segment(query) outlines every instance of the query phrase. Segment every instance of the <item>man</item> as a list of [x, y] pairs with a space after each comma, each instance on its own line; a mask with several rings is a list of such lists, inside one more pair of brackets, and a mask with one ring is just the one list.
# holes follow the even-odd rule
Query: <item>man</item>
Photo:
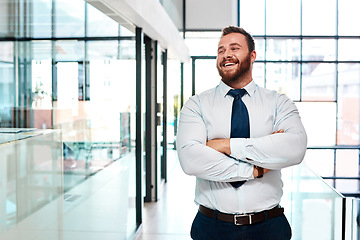
[[[286, 96], [257, 86], [252, 78], [252, 67], [256, 57], [255, 45], [252, 36], [243, 29], [236, 27], [226, 27], [223, 31], [218, 47], [217, 66], [221, 81], [217, 87], [191, 97], [186, 103], [181, 111], [177, 139], [177, 146], [180, 163], [185, 173], [196, 177], [195, 201], [199, 206], [199, 211], [194, 220], [191, 231], [191, 237], [196, 240], [209, 240], [213, 239], [240, 240], [244, 239], [253, 240], [263, 239], [270, 240], [291, 239], [291, 228], [279, 205], [282, 193], [281, 169], [300, 163], [305, 155], [307, 140], [306, 134], [297, 109], [294, 103]], [[233, 120], [235, 101], [241, 99], [247, 110], [247, 120]], [[248, 120], [248, 137], [231, 137], [234, 127], [241, 126]], [[236, 97], [232, 95], [232, 89], [245, 89], [243, 97]]]

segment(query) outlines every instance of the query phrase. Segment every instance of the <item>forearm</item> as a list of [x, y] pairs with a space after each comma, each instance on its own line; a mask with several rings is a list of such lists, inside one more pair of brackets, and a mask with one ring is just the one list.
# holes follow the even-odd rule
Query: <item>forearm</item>
[[288, 133], [276, 134], [258, 138], [242, 139], [231, 139], [230, 144], [231, 152], [231, 156], [237, 159], [245, 161], [264, 168], [273, 169], [279, 169], [298, 164], [301, 162], [305, 154], [307, 142], [305, 132], [300, 132], [296, 133]]
[[[206, 145], [221, 153], [228, 155], [232, 154], [231, 153], [230, 143], [230, 139], [213, 139], [208, 141], [207, 141]], [[253, 177], [256, 178], [262, 177], [265, 174], [271, 170], [269, 169], [265, 169], [261, 167], [254, 165], [253, 172]], [[282, 129], [278, 131], [273, 132], [276, 133], [282, 133], [283, 131]]]
[[179, 160], [182, 168], [186, 174], [195, 176], [204, 179], [214, 181], [226, 182], [253, 179], [253, 173], [254, 169], [251, 164], [236, 160], [211, 148], [199, 143], [195, 144], [190, 144], [182, 145], [180, 140], [177, 145]]

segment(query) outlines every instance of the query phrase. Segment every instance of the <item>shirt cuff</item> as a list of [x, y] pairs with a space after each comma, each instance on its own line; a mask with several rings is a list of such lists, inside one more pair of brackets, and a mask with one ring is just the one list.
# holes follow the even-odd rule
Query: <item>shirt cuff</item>
[[231, 152], [230, 156], [236, 159], [244, 161], [246, 160], [246, 149], [245, 151], [246, 143], [246, 139], [244, 138], [231, 138], [230, 141], [230, 148]]

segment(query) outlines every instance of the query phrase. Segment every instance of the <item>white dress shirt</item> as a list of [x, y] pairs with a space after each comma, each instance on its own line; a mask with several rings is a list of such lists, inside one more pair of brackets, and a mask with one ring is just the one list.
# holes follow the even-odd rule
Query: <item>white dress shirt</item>
[[[231, 122], [231, 116], [233, 97], [227, 94], [231, 88], [221, 81], [217, 87], [191, 97], [185, 104], [181, 110], [177, 138], [177, 149], [180, 163], [185, 173], [196, 177], [195, 202], [209, 208], [228, 213], [249, 213], [270, 209], [280, 203], [282, 192], [281, 168], [292, 166], [301, 162], [305, 154], [307, 143], [306, 133], [295, 105], [287, 96], [258, 86], [253, 81], [246, 86], [247, 93], [242, 98], [249, 112], [250, 128], [250, 138], [234, 138], [230, 139], [231, 156], [226, 155], [206, 146], [207, 140], [219, 138], [230, 138]], [[273, 170], [265, 174], [263, 178], [253, 178], [253, 172], [254, 165]], [[233, 187], [227, 182], [247, 180], [245, 184], [238, 188]], [[280, 129], [284, 129], [284, 133], [271, 134]]]

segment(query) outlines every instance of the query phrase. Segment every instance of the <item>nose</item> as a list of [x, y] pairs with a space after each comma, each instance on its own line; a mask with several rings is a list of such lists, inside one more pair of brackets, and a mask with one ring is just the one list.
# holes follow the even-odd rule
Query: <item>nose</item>
[[228, 49], [227, 48], [224, 52], [224, 57], [225, 59], [229, 59], [232, 58], [232, 55], [230, 50]]

